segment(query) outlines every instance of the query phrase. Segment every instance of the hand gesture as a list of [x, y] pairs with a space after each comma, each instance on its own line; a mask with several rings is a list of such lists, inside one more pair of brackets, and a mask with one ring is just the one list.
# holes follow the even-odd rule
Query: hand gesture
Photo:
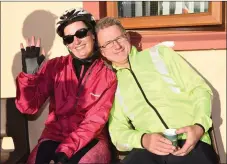
[[22, 68], [23, 72], [27, 73], [32, 74], [36, 73], [42, 62], [44, 61], [45, 57], [45, 52], [43, 48], [42, 53], [42, 55], [40, 55], [40, 39], [37, 40], [36, 45], [35, 44], [35, 37], [33, 36], [32, 35], [31, 40], [27, 38], [26, 40], [27, 44], [26, 50], [25, 51], [24, 47], [22, 43], [20, 45], [22, 56]]
[[204, 133], [203, 129], [199, 126], [197, 125], [193, 125], [191, 126], [187, 126], [176, 130], [176, 132], [177, 134], [186, 133], [187, 137], [186, 141], [183, 146], [183, 147], [176, 151], [177, 152], [171, 153], [174, 155], [178, 156], [182, 156], [186, 155], [192, 150], [203, 135]]
[[149, 151], [155, 154], [160, 155], [167, 155], [174, 152], [176, 149], [176, 147], [172, 145], [172, 142], [161, 135], [162, 134], [155, 133], [151, 134], [145, 134], [142, 139], [142, 144], [144, 147], [145, 148]]

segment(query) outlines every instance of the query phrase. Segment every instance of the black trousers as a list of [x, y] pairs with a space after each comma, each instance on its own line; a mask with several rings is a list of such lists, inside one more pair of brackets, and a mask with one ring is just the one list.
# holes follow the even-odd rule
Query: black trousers
[[[49, 164], [51, 160], [54, 160], [56, 163], [55, 155], [55, 151], [59, 145], [61, 143], [59, 142], [54, 141], [50, 140], [46, 140], [48, 141], [43, 141], [40, 145], [37, 152], [35, 164]], [[69, 160], [68, 164], [77, 164], [84, 155], [93, 147], [98, 143], [98, 140], [96, 139], [94, 139], [84, 147], [72, 156]]]
[[[193, 150], [188, 154], [184, 156], [175, 156], [171, 154], [170, 155], [162, 156], [154, 154], [150, 152], [145, 149], [133, 149], [125, 158], [122, 162], [124, 164], [217, 164], [219, 163], [219, 159], [216, 153], [212, 147], [212, 146], [200, 141], [199, 141]], [[182, 140], [178, 143], [180, 147], [182, 147], [186, 140]]]

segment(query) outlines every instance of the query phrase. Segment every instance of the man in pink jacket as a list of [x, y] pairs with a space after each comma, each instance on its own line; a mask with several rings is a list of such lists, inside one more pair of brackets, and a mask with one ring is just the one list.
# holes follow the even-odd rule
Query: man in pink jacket
[[48, 98], [50, 98], [49, 113], [48, 117], [45, 123], [45, 127], [38, 142], [38, 144], [32, 152], [28, 160], [27, 164], [46, 164], [53, 160], [57, 163], [65, 164], [68, 163], [109, 163], [111, 158], [110, 153], [105, 125], [107, 121], [112, 104], [117, 83], [115, 74], [111, 69], [106, 66], [104, 61], [100, 57], [98, 50], [94, 28], [96, 23], [91, 14], [82, 9], [72, 9], [65, 12], [60, 18], [57, 29], [58, 35], [63, 38], [63, 42], [69, 50], [69, 55], [55, 58], [44, 62], [45, 56], [44, 50], [40, 56], [40, 39], [35, 43], [34, 37], [27, 41], [26, 51], [22, 43], [21, 46], [23, 71], [19, 74], [16, 80], [17, 87], [16, 106], [21, 113], [33, 115], [37, 113], [40, 108]]

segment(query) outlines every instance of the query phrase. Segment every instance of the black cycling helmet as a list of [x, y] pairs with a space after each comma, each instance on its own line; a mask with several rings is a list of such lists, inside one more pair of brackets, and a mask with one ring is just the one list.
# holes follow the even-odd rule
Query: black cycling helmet
[[95, 35], [95, 27], [96, 23], [94, 18], [90, 13], [85, 10], [81, 8], [76, 8], [78, 9], [73, 8], [69, 10], [67, 10], [58, 18], [60, 19], [57, 23], [58, 26], [56, 31], [60, 37], [63, 37], [64, 35], [64, 28], [68, 25], [74, 22], [79, 21], [83, 21], [86, 25], [87, 26], [91, 29], [93, 34]]

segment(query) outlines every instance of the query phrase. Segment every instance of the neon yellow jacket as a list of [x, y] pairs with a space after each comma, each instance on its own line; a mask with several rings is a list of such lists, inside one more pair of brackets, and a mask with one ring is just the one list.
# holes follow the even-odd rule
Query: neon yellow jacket
[[[160, 45], [138, 52], [136, 48], [132, 47], [129, 57], [131, 68], [143, 90], [147, 98], [153, 106], [155, 106], [169, 128], [179, 128], [197, 123], [201, 124], [205, 128], [205, 133], [201, 139], [201, 141], [211, 144], [211, 140], [207, 131], [212, 126], [211, 113], [211, 107], [212, 91], [202, 78], [187, 64], [183, 58], [170, 48]], [[132, 74], [129, 69], [116, 68], [117, 70], [118, 85], [113, 106], [109, 120], [109, 130], [112, 142], [119, 151], [129, 151], [133, 148], [142, 148], [141, 143], [141, 138], [142, 134], [147, 133], [163, 132], [165, 128], [157, 115], [145, 100]], [[186, 134], [177, 136], [181, 139], [186, 139]]]

